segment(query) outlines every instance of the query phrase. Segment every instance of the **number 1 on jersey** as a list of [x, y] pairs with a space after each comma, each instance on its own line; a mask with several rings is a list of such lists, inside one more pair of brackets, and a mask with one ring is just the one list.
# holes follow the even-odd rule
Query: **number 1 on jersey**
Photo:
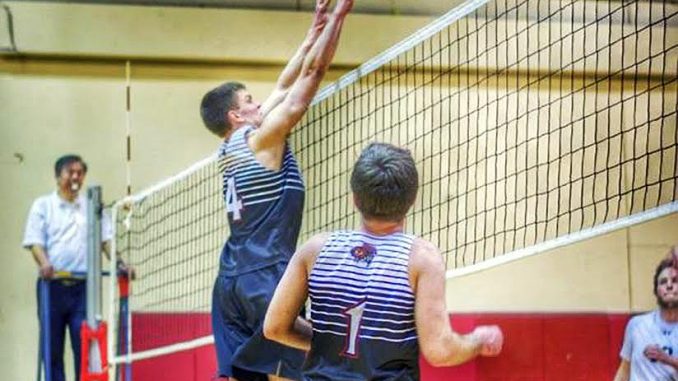
[[238, 197], [236, 190], [235, 181], [234, 177], [229, 177], [227, 181], [226, 202], [226, 206], [227, 212], [233, 213], [233, 220], [237, 221], [241, 219], [241, 214], [240, 212], [243, 208], [242, 201]]
[[345, 348], [342, 354], [348, 357], [357, 357], [358, 348], [357, 345], [361, 322], [365, 307], [366, 300], [364, 300], [344, 311], [348, 321], [346, 343]]

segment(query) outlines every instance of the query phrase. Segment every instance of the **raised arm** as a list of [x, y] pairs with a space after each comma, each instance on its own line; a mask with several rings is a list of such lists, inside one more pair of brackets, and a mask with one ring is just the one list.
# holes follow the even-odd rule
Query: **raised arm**
[[445, 306], [445, 288], [444, 265], [440, 254], [436, 248], [428, 242], [423, 240], [417, 240], [414, 247], [410, 261], [410, 275], [415, 293], [415, 319], [421, 352], [428, 362], [434, 366], [451, 366], [463, 363], [479, 355], [484, 356], [495, 356], [500, 353], [503, 342], [503, 335], [497, 326], [479, 326], [470, 334], [462, 335], [455, 333], [451, 328]]
[[292, 85], [298, 77], [303, 63], [306, 56], [320, 35], [327, 23], [328, 16], [327, 12], [330, 0], [317, 0], [314, 18], [306, 36], [297, 50], [281, 73], [274, 89], [270, 96], [264, 102], [261, 107], [261, 114], [264, 117], [283, 100]]
[[300, 120], [314, 97], [335, 53], [345, 18], [352, 7], [354, 0], [339, 0], [332, 14], [327, 16], [327, 24], [305, 57], [298, 77], [289, 90], [289, 92], [280, 103], [266, 115], [256, 134], [251, 137], [250, 146], [256, 152], [263, 150], [273, 149], [276, 156], [282, 156], [282, 149], [286, 138], [290, 131]]
[[299, 248], [292, 258], [281, 280], [278, 285], [265, 317], [263, 331], [266, 338], [293, 347], [307, 351], [310, 349], [312, 334], [311, 324], [299, 317], [299, 313], [307, 297], [308, 291], [308, 277], [317, 255], [327, 239], [327, 235], [317, 235]]

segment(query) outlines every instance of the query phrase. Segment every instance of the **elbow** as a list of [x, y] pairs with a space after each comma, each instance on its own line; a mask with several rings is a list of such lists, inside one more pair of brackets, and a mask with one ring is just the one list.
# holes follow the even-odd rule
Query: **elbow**
[[293, 100], [289, 105], [288, 112], [297, 120], [303, 116], [307, 110], [311, 100], [298, 99], [300, 100]]
[[443, 339], [432, 343], [421, 348], [423, 357], [434, 367], [446, 367], [459, 365], [473, 358], [477, 355], [477, 348], [473, 346], [466, 346], [451, 337], [447, 340]]
[[446, 351], [441, 348], [436, 349], [424, 346], [420, 349], [422, 349], [422, 355], [431, 366], [438, 367], [448, 366], [455, 365], [450, 361], [452, 356]]
[[327, 65], [316, 61], [314, 61], [304, 70], [302, 75], [305, 79], [313, 82], [320, 83], [324, 77], [327, 71]]
[[424, 356], [426, 360], [431, 366], [436, 367], [442, 367], [446, 366], [446, 362], [441, 358], [440, 357]]
[[280, 342], [283, 335], [283, 330], [281, 326], [274, 321], [268, 315], [265, 319], [263, 326], [263, 333], [264, 337], [272, 341]]
[[266, 318], [264, 322], [263, 329], [263, 334], [265, 338], [274, 341], [278, 334], [278, 330], [274, 325], [270, 323], [270, 319]]

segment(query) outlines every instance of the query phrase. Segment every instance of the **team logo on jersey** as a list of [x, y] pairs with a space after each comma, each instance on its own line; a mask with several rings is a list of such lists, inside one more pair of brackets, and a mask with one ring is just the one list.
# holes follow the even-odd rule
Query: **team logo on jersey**
[[357, 246], [351, 249], [350, 253], [354, 258], [358, 262], [364, 261], [369, 265], [376, 254], [377, 251], [375, 247], [367, 243], [363, 243], [361, 246]]

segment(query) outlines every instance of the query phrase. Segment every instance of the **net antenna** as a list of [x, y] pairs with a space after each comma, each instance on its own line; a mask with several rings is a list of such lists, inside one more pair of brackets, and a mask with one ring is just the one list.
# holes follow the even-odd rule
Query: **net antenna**
[[[130, 283], [129, 274], [118, 274], [122, 259], [118, 257], [117, 247], [116, 243], [118, 240], [115, 234], [111, 244], [110, 274], [109, 295], [110, 300], [115, 302], [113, 308], [109, 308], [109, 321], [115, 324], [108, 334], [108, 353], [118, 356], [126, 356], [127, 361], [123, 362], [118, 367], [116, 362], [112, 361], [116, 381], [132, 381], [132, 369], [130, 356], [132, 352], [132, 318], [129, 307], [129, 293]], [[115, 226], [119, 217], [122, 217], [122, 226], [129, 231], [132, 218], [134, 203], [128, 200], [132, 194], [132, 175], [131, 171], [132, 153], [132, 140], [131, 136], [132, 122], [131, 76], [132, 70], [131, 61], [127, 60], [125, 64], [125, 152], [126, 160], [125, 164], [126, 180], [126, 199], [116, 204], [112, 209], [112, 220]], [[130, 235], [123, 238], [127, 240], [126, 247], [130, 245]]]

